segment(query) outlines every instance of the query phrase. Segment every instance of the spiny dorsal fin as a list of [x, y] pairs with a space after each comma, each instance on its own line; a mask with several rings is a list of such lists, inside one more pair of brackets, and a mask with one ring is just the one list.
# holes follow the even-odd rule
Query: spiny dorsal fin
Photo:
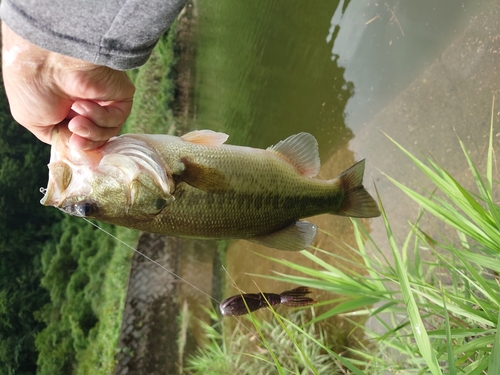
[[188, 133], [180, 137], [182, 140], [202, 145], [215, 146], [220, 146], [225, 143], [229, 136], [227, 134], [220, 132], [215, 132], [211, 130], [196, 130]]
[[183, 171], [178, 174], [179, 178], [186, 183], [198, 189], [217, 194], [227, 191], [229, 185], [224, 174], [220, 170], [191, 162], [188, 157], [183, 157], [181, 160], [185, 167]]
[[314, 177], [319, 173], [320, 167], [320, 162], [318, 150], [318, 144], [315, 137], [308, 133], [303, 132], [293, 135], [273, 146], [270, 146], [267, 150], [281, 157], [289, 162], [296, 167], [301, 174], [310, 177]]

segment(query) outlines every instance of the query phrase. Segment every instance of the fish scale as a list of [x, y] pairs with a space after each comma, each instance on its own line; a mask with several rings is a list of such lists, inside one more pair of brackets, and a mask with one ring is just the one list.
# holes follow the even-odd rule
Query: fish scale
[[[183, 237], [222, 239], [246, 239], [284, 250], [299, 250], [309, 246], [315, 235], [317, 227], [300, 219], [324, 213], [361, 217], [374, 217], [380, 214], [376, 203], [361, 185], [365, 161], [359, 162], [331, 181], [314, 178], [319, 170], [319, 158], [316, 140], [310, 134], [302, 133], [292, 136], [265, 150], [224, 144], [226, 135], [205, 130], [192, 132], [180, 137], [161, 135], [125, 135], [114, 138], [91, 155], [79, 156], [80, 164], [70, 159], [74, 153], [67, 152], [67, 134], [54, 134], [48, 188], [42, 204], [55, 206], [70, 214], [89, 217], [145, 231]], [[98, 160], [99, 164], [92, 166], [89, 160]]]
[[[157, 230], [168, 228], [168, 234], [182, 236], [225, 238], [244, 238], [271, 233], [288, 225], [300, 218], [324, 212], [324, 207], [338, 207], [341, 197], [336, 189], [332, 189], [332, 183], [313, 179], [304, 180], [290, 164], [275, 155], [264, 155], [270, 159], [262, 162], [263, 155], [252, 154], [242, 158], [238, 149], [234, 150], [229, 145], [225, 149], [209, 147], [196, 147], [196, 145], [187, 145], [184, 150], [179, 150], [180, 154], [192, 156], [193, 162], [218, 169], [231, 182], [227, 192], [223, 194], [214, 194], [197, 189], [186, 184], [176, 187], [182, 191], [182, 197], [174, 201], [158, 218]], [[261, 192], [270, 192], [266, 196]], [[222, 225], [213, 225], [214, 221]], [[239, 173], [242, 169], [246, 173]], [[172, 194], [176, 197], [176, 191]]]

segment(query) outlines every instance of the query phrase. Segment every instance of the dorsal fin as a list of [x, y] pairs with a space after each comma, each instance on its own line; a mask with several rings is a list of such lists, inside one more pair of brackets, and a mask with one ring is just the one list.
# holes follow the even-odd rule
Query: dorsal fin
[[270, 146], [267, 150], [285, 159], [297, 168], [301, 174], [310, 177], [314, 177], [319, 173], [320, 167], [320, 162], [318, 150], [318, 144], [315, 137], [308, 133], [302, 132], [291, 136], [273, 146]]
[[215, 132], [211, 130], [195, 130], [181, 136], [182, 140], [197, 144], [213, 146], [219, 146], [225, 143], [229, 136], [227, 134], [220, 132]]

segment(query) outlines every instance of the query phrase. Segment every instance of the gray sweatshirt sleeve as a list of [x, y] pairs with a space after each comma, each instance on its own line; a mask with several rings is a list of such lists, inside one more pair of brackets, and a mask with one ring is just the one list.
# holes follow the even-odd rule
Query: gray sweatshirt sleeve
[[23, 38], [36, 45], [45, 49], [97, 64], [120, 70], [132, 69], [145, 63], [159, 38], [168, 28], [180, 12], [187, 0], [2, 0], [0, 4], [0, 16], [7, 26]]

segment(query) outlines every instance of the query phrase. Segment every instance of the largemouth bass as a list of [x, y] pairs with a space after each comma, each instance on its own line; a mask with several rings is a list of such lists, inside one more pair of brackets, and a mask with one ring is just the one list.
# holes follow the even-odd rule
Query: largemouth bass
[[195, 131], [182, 136], [127, 134], [112, 138], [104, 145], [94, 151], [83, 151], [68, 148], [69, 129], [61, 127], [53, 133], [48, 185], [41, 203], [47, 206], [54, 206], [71, 215], [90, 218], [144, 231], [183, 237], [221, 239], [245, 239], [282, 250], [300, 250], [309, 246], [316, 235], [316, 225], [298, 219], [325, 213], [356, 217], [373, 217], [381, 215], [377, 204], [363, 187], [364, 161], [360, 161], [334, 179], [326, 181], [315, 178], [320, 168], [317, 140], [309, 133], [298, 133], [264, 150], [254, 148], [226, 145], [227, 135], [207, 130]]

